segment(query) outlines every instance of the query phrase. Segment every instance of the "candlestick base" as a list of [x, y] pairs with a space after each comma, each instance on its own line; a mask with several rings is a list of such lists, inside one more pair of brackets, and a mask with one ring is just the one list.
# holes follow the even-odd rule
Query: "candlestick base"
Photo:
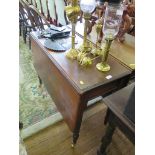
[[84, 53], [89, 53], [92, 49], [92, 45], [89, 41], [89, 43], [87, 43], [87, 45], [82, 44], [79, 48], [80, 51]]
[[87, 53], [81, 52], [79, 52], [77, 56], [77, 60], [80, 65], [83, 66], [88, 66], [92, 64], [92, 59], [87, 56], [86, 57]]
[[106, 72], [110, 70], [110, 66], [106, 63], [105, 62], [101, 62], [97, 64], [96, 67], [99, 71]]
[[93, 49], [91, 52], [91, 54], [93, 54], [95, 56], [100, 56], [102, 52], [102, 49], [98, 48], [97, 49]]
[[71, 49], [66, 53], [66, 57], [73, 60], [77, 58], [78, 52], [78, 50], [76, 49]]

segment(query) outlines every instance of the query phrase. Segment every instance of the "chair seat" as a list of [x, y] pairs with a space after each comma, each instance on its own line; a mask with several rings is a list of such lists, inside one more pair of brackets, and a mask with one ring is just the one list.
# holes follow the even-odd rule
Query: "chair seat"
[[125, 108], [129, 100], [129, 99], [134, 87], [135, 87], [135, 83], [133, 83], [127, 86], [128, 87], [123, 88], [116, 92], [103, 99], [104, 102], [112, 112], [116, 114], [119, 113], [119, 114], [124, 116], [125, 117], [127, 116], [124, 113]]
[[115, 119], [109, 119], [114, 122], [115, 124], [116, 122], [116, 126], [120, 124], [117, 124], [119, 122], [128, 128], [131, 132], [135, 133], [135, 123], [129, 119], [130, 118], [126, 116], [124, 112], [129, 100], [129, 99], [134, 87], [135, 87], [135, 83], [133, 83], [124, 88], [112, 94], [107, 97], [104, 98], [103, 101], [108, 107], [109, 111], [111, 111], [112, 116], [113, 116], [120, 121], [116, 121]]
[[[134, 101], [134, 90], [135, 84], [133, 83], [108, 96], [103, 99], [103, 102], [107, 105], [108, 109], [105, 119], [105, 122], [103, 123], [107, 123], [108, 121], [108, 124], [105, 135], [102, 137], [100, 149], [97, 151], [97, 155], [106, 155], [106, 150], [107, 146], [111, 143], [113, 134], [115, 130], [116, 127], [118, 127], [128, 138], [134, 145], [135, 141], [135, 123], [130, 120], [125, 113], [126, 107], [129, 108], [128, 105], [130, 106], [130, 104], [129, 104], [131, 100]], [[134, 102], [133, 101], [133, 105], [136, 103]]]

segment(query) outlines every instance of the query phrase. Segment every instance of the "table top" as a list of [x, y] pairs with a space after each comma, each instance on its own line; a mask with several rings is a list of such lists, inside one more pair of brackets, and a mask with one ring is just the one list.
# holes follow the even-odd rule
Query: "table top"
[[[120, 120], [129, 127], [134, 134], [135, 130], [135, 123], [128, 118], [125, 114], [124, 111], [128, 103], [129, 98], [131, 93], [132, 93], [134, 86], [135, 88], [135, 83], [133, 83], [129, 85], [112, 94], [108, 96], [103, 99], [104, 105], [105, 103], [110, 110], [111, 111], [115, 114], [115, 116], [119, 117]], [[130, 108], [131, 110], [131, 107]]]
[[[111, 70], [107, 72], [104, 73], [97, 70], [96, 68], [96, 64], [99, 62], [101, 62], [101, 59], [99, 58], [94, 61], [93, 65], [86, 67], [84, 67], [80, 66], [76, 60], [71, 60], [66, 57], [65, 54], [68, 51], [62, 52], [55, 52], [44, 47], [45, 38], [39, 39], [38, 40], [37, 34], [36, 32], [32, 32], [31, 35], [32, 39], [34, 39], [37, 43], [43, 50], [57, 67], [65, 77], [66, 79], [70, 81], [70, 82], [73, 86], [80, 94], [85, 92], [98, 86], [106, 84], [116, 79], [118, 79], [124, 76], [131, 74], [131, 71], [119, 63], [116, 59], [109, 55], [108, 59], [108, 63], [111, 67]], [[78, 41], [78, 47], [81, 43], [82, 45], [82, 38], [78, 36], [76, 36], [76, 38]], [[67, 41], [67, 40], [68, 39], [64, 40]]]
[[[132, 70], [136, 69], [135, 68], [134, 63], [135, 65], [135, 37], [128, 34], [125, 34], [125, 41], [123, 43], [117, 42], [119, 41], [114, 40], [111, 46], [110, 53], [111, 55], [117, 59], [123, 64], [130, 68]], [[87, 39], [90, 41], [95, 44], [96, 42], [97, 35], [96, 30], [96, 25], [94, 25], [91, 32], [88, 36]], [[76, 32], [82, 36], [83, 36], [84, 27], [84, 23], [77, 22], [76, 27]], [[104, 40], [101, 42], [104, 43]], [[71, 27], [70, 25], [69, 27]]]

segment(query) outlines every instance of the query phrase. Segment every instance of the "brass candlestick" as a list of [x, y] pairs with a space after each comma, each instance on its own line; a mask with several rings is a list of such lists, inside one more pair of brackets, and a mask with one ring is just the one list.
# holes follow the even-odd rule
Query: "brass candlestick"
[[105, 72], [110, 70], [110, 67], [108, 63], [107, 65], [107, 60], [110, 48], [111, 44], [114, 39], [112, 36], [108, 36], [110, 37], [105, 38], [106, 43], [105, 46], [102, 51], [102, 62], [98, 63], [96, 66], [96, 68], [100, 71]]
[[100, 55], [102, 51], [103, 50], [99, 47], [101, 46], [98, 46], [99, 42], [98, 43], [99, 37], [99, 35], [102, 29], [103, 25], [103, 21], [102, 20], [104, 19], [100, 18], [102, 19], [99, 19], [96, 25], [96, 31], [97, 35], [96, 44], [96, 48], [92, 50], [92, 52], [91, 53], [95, 56]]
[[78, 5], [78, 0], [72, 0], [72, 6], [66, 6], [65, 10], [68, 18], [71, 22], [72, 24], [72, 38], [71, 36], [72, 40], [72, 46], [70, 50], [66, 53], [66, 56], [71, 59], [76, 59], [77, 57], [78, 52], [77, 51], [75, 48], [75, 27], [77, 20], [78, 17], [80, 13], [80, 7]]
[[85, 24], [84, 27], [84, 34], [83, 43], [79, 49], [81, 50], [79, 51], [86, 52], [90, 52], [92, 48], [91, 45], [91, 43], [88, 43], [87, 38], [87, 29], [89, 21], [89, 20], [91, 17], [91, 13], [84, 13]]
[[83, 44], [80, 46], [79, 51], [80, 51], [77, 56], [77, 61], [78, 61], [80, 65], [85, 66], [91, 65], [92, 63], [91, 57], [90, 59], [87, 55], [87, 53], [91, 51], [92, 48], [90, 43], [88, 43], [87, 38], [87, 32], [88, 22], [91, 17], [91, 13], [84, 13], [85, 24], [84, 27], [84, 33]]

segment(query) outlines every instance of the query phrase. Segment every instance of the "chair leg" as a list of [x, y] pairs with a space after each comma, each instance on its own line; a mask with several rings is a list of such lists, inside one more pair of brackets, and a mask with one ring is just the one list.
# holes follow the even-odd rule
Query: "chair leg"
[[104, 125], [106, 125], [108, 121], [110, 112], [109, 108], [108, 107], [106, 114], [104, 122]]
[[102, 142], [100, 148], [97, 152], [97, 155], [106, 155], [106, 149], [111, 142], [113, 134], [115, 130], [115, 126], [109, 124], [106, 130], [106, 132], [104, 136], [101, 141]]
[[25, 33], [25, 44], [27, 41], [26, 42], [27, 37], [27, 28], [26, 26]]
[[25, 45], [26, 43], [26, 29], [27, 28], [23, 27], [23, 38]]
[[23, 129], [23, 123], [21, 122], [19, 122], [19, 128], [20, 130]]
[[31, 50], [31, 44], [30, 33], [29, 36], [29, 50]]
[[21, 30], [22, 32], [21, 27], [21, 21], [19, 24], [19, 33], [21, 37]]

